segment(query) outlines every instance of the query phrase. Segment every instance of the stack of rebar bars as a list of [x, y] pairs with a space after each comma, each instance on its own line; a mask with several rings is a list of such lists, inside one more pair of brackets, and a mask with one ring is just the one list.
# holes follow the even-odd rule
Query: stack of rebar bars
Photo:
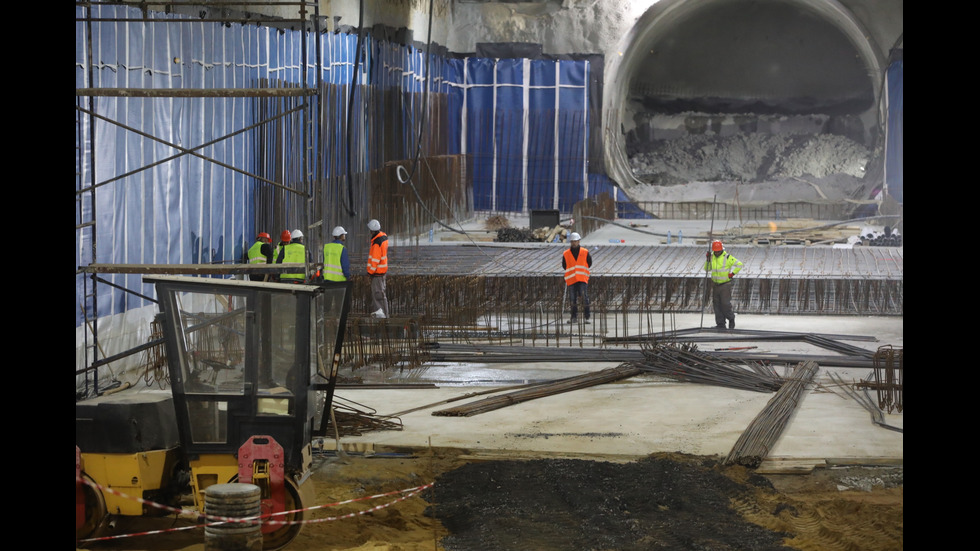
[[548, 396], [625, 379], [640, 374], [642, 370], [624, 363], [618, 367], [606, 369], [597, 372], [567, 378], [502, 395], [483, 399], [472, 403], [433, 412], [433, 416], [461, 416], [466, 417], [495, 410], [515, 404]]
[[740, 363], [719, 358], [711, 354], [698, 351], [696, 346], [684, 343], [652, 343], [643, 346], [643, 360], [632, 362], [632, 365], [643, 371], [676, 380], [760, 392], [772, 392], [781, 389], [783, 381], [771, 366], [757, 362]]
[[814, 362], [801, 362], [772, 398], [741, 435], [725, 460], [725, 465], [738, 464], [755, 468], [766, 458], [783, 431], [799, 402], [801, 395], [816, 373], [819, 365]]

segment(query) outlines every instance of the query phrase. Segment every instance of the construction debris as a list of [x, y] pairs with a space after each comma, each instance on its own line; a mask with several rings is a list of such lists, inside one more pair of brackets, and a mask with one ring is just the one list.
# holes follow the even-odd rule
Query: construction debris
[[498, 230], [495, 241], [500, 242], [542, 242], [546, 243], [557, 242], [566, 242], [570, 229], [560, 224], [553, 227], [542, 227], [531, 230], [526, 228], [520, 229], [505, 227]]
[[529, 242], [540, 241], [540, 239], [535, 238], [530, 229], [524, 228], [520, 229], [516, 228], [503, 228], [497, 231], [497, 235], [496, 242]]
[[510, 224], [509, 220], [505, 217], [500, 215], [494, 215], [490, 216], [485, 220], [484, 225], [487, 230], [499, 230], [507, 228], [510, 228]]

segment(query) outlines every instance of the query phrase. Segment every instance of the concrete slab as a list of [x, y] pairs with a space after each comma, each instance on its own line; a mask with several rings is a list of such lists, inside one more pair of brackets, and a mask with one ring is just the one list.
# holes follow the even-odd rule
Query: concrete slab
[[[434, 383], [436, 388], [382, 389], [337, 389], [337, 397], [376, 409], [378, 415], [388, 415], [426, 406], [430, 407], [399, 416], [404, 430], [369, 432], [361, 436], [342, 438], [341, 445], [363, 449], [453, 447], [484, 453], [503, 451], [577, 456], [588, 455], [634, 458], [658, 451], [727, 456], [746, 427], [761, 413], [774, 394], [671, 381], [645, 374], [622, 381], [540, 398], [470, 417], [435, 417], [432, 412], [484, 398], [479, 395], [445, 404], [438, 403], [495, 388], [505, 388], [524, 381], [550, 379], [592, 372], [619, 365], [615, 362], [536, 362], [507, 364], [464, 363], [432, 367], [415, 374], [414, 381]], [[837, 386], [836, 379], [851, 383], [870, 378], [870, 368], [820, 368], [768, 456], [773, 459], [806, 459], [853, 462], [903, 461], [903, 433], [873, 423], [871, 413]], [[859, 340], [842, 342], [873, 351], [884, 345], [903, 347], [903, 318], [894, 317], [799, 316], [739, 315], [739, 328], [875, 337], [875, 341]], [[767, 351], [825, 355], [833, 354], [802, 341], [749, 343]], [[698, 314], [679, 314], [674, 321], [678, 328], [700, 327]], [[884, 413], [885, 425], [903, 428], [903, 413]], [[698, 345], [705, 350], [726, 346], [721, 342]], [[336, 443], [327, 440], [323, 445], [329, 449]]]

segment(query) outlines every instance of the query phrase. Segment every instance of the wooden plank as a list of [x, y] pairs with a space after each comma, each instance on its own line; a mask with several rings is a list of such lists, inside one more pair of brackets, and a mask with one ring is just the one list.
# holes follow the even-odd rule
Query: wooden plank
[[826, 460], [820, 459], [767, 459], [763, 460], [755, 472], [759, 474], [811, 474], [816, 467], [826, 467]]

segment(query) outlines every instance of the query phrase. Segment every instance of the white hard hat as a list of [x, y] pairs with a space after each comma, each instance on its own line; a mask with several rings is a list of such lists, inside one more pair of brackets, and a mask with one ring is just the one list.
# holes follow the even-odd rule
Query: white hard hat
[[336, 226], [332, 231], [332, 236], [334, 237], [338, 237], [347, 234], [347, 231], [341, 226]]
[[568, 237], [569, 241], [579, 241], [581, 240], [581, 236], [580, 234], [576, 232], [572, 232]]
[[303, 237], [303, 233], [298, 229], [296, 229], [291, 232], [291, 239], [295, 240]]
[[373, 219], [368, 222], [367, 226], [370, 231], [380, 231], [381, 227], [380, 223], [377, 219]]

